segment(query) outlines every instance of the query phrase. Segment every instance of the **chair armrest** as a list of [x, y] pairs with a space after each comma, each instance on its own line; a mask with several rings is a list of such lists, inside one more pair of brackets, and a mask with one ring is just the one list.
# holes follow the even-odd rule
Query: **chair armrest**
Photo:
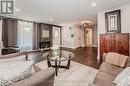
[[35, 74], [23, 80], [18, 82], [13, 85], [10, 86], [53, 86], [54, 78], [55, 73], [53, 68], [48, 68], [48, 69], [40, 71], [41, 72], [38, 72]]
[[107, 53], [103, 53], [103, 62], [105, 62], [105, 60]]

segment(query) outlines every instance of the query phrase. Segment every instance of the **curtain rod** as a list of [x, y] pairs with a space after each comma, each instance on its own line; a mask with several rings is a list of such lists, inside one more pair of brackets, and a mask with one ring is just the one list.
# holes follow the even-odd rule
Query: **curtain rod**
[[[24, 19], [19, 19], [19, 18], [12, 18], [12, 17], [7, 17], [7, 16], [0, 16], [2, 18], [4, 19], [20, 20], [20, 21], [32, 22], [32, 23], [37, 23], [33, 21], [29, 21]], [[38, 23], [38, 22], [37, 22]]]
[[29, 22], [34, 23], [44, 24], [53, 26], [60, 27], [61, 27], [61, 26], [50, 24], [40, 22], [30, 21], [24, 19], [14, 18], [9, 17], [5, 16], [1, 16], [1, 14], [0, 17], [1, 17], [0, 20], [2, 19], [1, 18], [8, 18], [9, 19], [17, 20]]

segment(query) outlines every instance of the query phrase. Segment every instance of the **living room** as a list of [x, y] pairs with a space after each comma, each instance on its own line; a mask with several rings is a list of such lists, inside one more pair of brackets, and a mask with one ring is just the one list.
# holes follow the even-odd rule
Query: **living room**
[[79, 0], [67, 0], [63, 1], [59, 0], [51, 1], [53, 0], [41, 0], [37, 1], [23, 0], [0, 0], [0, 70], [0, 86], [130, 86], [130, 32], [129, 27], [130, 4], [129, 0], [121, 1], [123, 0]]

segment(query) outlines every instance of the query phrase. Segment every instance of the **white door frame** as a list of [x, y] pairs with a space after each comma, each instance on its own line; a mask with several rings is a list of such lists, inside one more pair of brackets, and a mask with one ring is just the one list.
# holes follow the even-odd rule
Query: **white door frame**
[[[52, 29], [53, 27], [52, 34], [53, 32], [52, 37], [52, 42], [53, 40], [52, 45], [52, 46], [55, 45], [56, 45], [60, 46], [61, 44], [61, 28], [59, 27], [53, 26]], [[54, 30], [58, 30], [59, 33], [58, 34], [59, 38], [58, 36], [59, 40], [58, 38], [58, 44], [55, 44], [54, 39], [54, 33], [55, 35]]]
[[[92, 33], [93, 35], [92, 30], [90, 27], [90, 29], [86, 29], [85, 32], [85, 46], [92, 47], [93, 43], [92, 42], [93, 38], [92, 40]], [[88, 30], [88, 33], [86, 33], [86, 30]]]

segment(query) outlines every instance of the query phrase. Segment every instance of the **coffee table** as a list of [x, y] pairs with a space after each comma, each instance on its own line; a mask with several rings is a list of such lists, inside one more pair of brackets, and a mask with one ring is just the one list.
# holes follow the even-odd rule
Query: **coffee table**
[[[51, 50], [48, 55], [47, 57], [47, 61], [48, 67], [54, 67], [55, 69], [56, 76], [59, 74], [57, 73], [59, 68], [64, 68], [69, 69], [70, 67], [71, 60], [74, 56], [75, 55], [71, 52], [63, 50]], [[62, 62], [65, 61], [67, 62], [67, 65], [65, 66], [61, 65], [61, 61]], [[54, 62], [54, 65], [50, 64], [53, 62]]]

